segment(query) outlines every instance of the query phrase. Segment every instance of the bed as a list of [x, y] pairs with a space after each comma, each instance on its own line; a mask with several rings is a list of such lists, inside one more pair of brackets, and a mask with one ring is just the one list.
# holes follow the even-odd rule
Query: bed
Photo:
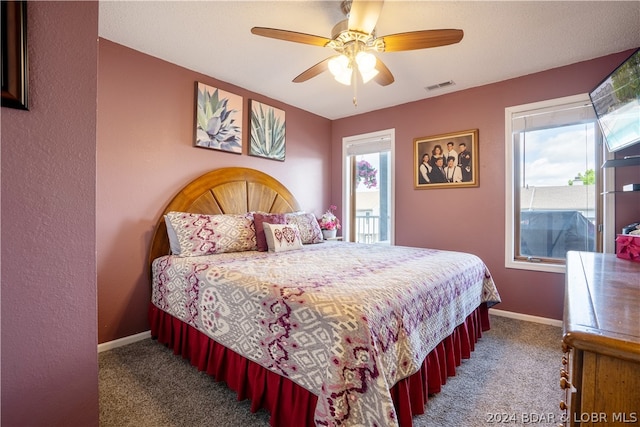
[[152, 337], [237, 392], [238, 399], [251, 399], [251, 410], [268, 409], [272, 426], [412, 426], [412, 416], [423, 413], [429, 395], [439, 392], [449, 376], [453, 376], [462, 359], [469, 358], [479, 337], [489, 328], [488, 307], [501, 301], [488, 269], [479, 258], [471, 254], [431, 249], [325, 241], [317, 237], [315, 218], [302, 211], [294, 196], [279, 181], [257, 170], [245, 168], [221, 168], [208, 173], [187, 184], [168, 204], [156, 224], [149, 255], [152, 289], [149, 316]]

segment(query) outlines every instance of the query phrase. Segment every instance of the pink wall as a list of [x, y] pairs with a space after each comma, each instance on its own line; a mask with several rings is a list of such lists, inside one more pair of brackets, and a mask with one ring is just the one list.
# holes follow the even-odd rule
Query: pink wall
[[[504, 299], [502, 309], [559, 318], [562, 301], [562, 275], [505, 270], [502, 262], [504, 226], [503, 107], [586, 91], [624, 58], [625, 53], [538, 74], [333, 122], [100, 39], [97, 50], [98, 2], [29, 2], [30, 112], [1, 108], [1, 158], [1, 314], [2, 368], [1, 423], [7, 426], [98, 425], [98, 384], [96, 316], [102, 342], [147, 330], [146, 309], [149, 298], [146, 276], [146, 257], [153, 223], [172, 195], [187, 181], [211, 169], [226, 166], [248, 166], [270, 173], [290, 188], [307, 210], [322, 213], [329, 200], [340, 200], [340, 141], [343, 136], [396, 127], [398, 165], [413, 164], [412, 141], [414, 137], [472, 128], [480, 128], [480, 188], [474, 189], [414, 191], [410, 169], [398, 168], [397, 244], [465, 250], [481, 255], [492, 269]], [[225, 153], [191, 147], [193, 119], [193, 83], [195, 79], [244, 96], [263, 101], [287, 111], [287, 162], [278, 162]], [[453, 230], [450, 236], [443, 227], [433, 227], [443, 216], [429, 209], [463, 199], [462, 210], [449, 215]], [[637, 212], [636, 196], [619, 197], [618, 212]], [[621, 173], [634, 180], [638, 169], [629, 169]]]
[[[395, 127], [396, 143], [396, 244], [423, 247], [430, 247], [469, 252], [479, 255], [487, 264], [495, 279], [503, 300], [497, 308], [504, 310], [556, 319], [562, 319], [564, 287], [564, 275], [560, 274], [508, 269], [504, 268], [505, 204], [504, 111], [506, 107], [588, 92], [592, 88], [630, 54], [630, 51], [535, 74], [339, 120], [332, 122], [332, 190], [333, 200], [341, 200], [340, 156], [343, 137]], [[479, 188], [415, 190], [413, 182], [414, 138], [460, 131], [479, 128]], [[631, 197], [621, 201], [618, 209], [638, 211], [637, 205], [631, 205]]]
[[[99, 45], [97, 175], [97, 223], [98, 307], [99, 342], [105, 342], [148, 330], [147, 309], [150, 298], [147, 270], [147, 260], [150, 241], [156, 220], [169, 201], [181, 187], [194, 178], [216, 168], [234, 166], [255, 168], [274, 176], [291, 190], [305, 210], [319, 214], [328, 206], [330, 191], [330, 158], [331, 124], [329, 120], [125, 47], [100, 38]], [[196, 80], [244, 97], [243, 155], [193, 147], [194, 119], [194, 85]], [[247, 155], [249, 129], [247, 119], [250, 98], [284, 110], [286, 114], [286, 160], [282, 162]]]
[[[487, 262], [499, 286], [504, 302], [498, 307], [505, 310], [557, 319], [562, 317], [564, 275], [504, 269], [504, 107], [586, 92], [614, 68], [629, 53], [620, 53], [591, 61], [340, 120], [331, 121], [105, 40], [100, 38], [98, 92], [97, 192], [98, 331], [100, 343], [148, 330], [146, 313], [149, 296], [147, 273], [148, 246], [156, 219], [172, 196], [188, 181], [212, 169], [228, 166], [252, 167], [273, 175], [291, 189], [305, 209], [317, 213], [324, 211], [330, 201], [341, 201], [341, 137], [390, 128], [396, 128], [397, 177], [396, 186], [396, 244], [459, 250], [478, 254]], [[244, 96], [245, 118], [249, 99], [255, 99], [285, 110], [287, 115], [287, 160], [280, 162], [248, 156], [246, 146], [241, 155], [192, 147], [195, 80]], [[474, 128], [479, 128], [480, 160], [480, 187], [467, 189], [413, 190], [413, 138]], [[246, 122], [242, 134], [250, 133]]]
[[2, 108], [1, 116], [2, 266], [2, 360], [1, 422], [3, 426], [98, 426], [98, 381], [96, 320], [95, 181], [98, 2], [28, 2], [29, 95], [30, 111]]

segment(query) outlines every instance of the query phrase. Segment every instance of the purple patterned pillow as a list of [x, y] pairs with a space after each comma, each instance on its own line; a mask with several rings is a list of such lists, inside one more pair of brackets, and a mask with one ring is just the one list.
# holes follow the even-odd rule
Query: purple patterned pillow
[[254, 219], [256, 238], [256, 242], [258, 251], [268, 251], [268, 246], [267, 241], [265, 235], [263, 223], [276, 224], [286, 224], [285, 214], [279, 213], [275, 214], [271, 213], [267, 213], [255, 212], [253, 215]]
[[323, 242], [323, 235], [315, 215], [303, 212], [298, 212], [296, 213], [290, 213], [286, 214], [286, 218], [287, 224], [295, 224], [298, 228], [300, 233], [302, 244], [311, 244]]
[[252, 250], [256, 250], [256, 237], [252, 214], [230, 214], [210, 215], [175, 212], [169, 212], [166, 216], [175, 232], [177, 237], [180, 251], [174, 254], [182, 257], [207, 255], [228, 252], [236, 252]]

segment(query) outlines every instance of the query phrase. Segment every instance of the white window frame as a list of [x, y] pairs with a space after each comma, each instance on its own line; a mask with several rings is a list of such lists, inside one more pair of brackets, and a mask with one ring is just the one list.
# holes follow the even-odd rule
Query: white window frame
[[[509, 268], [558, 273], [565, 273], [565, 264], [541, 263], [534, 260], [528, 261], [515, 259], [515, 230], [514, 217], [516, 196], [515, 198], [514, 160], [513, 134], [512, 118], [519, 113], [533, 110], [551, 108], [565, 104], [579, 103], [592, 104], [587, 93], [505, 108], [505, 267]], [[612, 228], [609, 224], [614, 214], [612, 210], [612, 203], [608, 203], [610, 198], [605, 197], [603, 201], [604, 216], [603, 221], [603, 242], [608, 242]], [[604, 177], [603, 188], [605, 192], [613, 189], [613, 183], [609, 174], [605, 173]]]
[[342, 181], [343, 197], [342, 204], [343, 208], [342, 217], [342, 235], [347, 241], [352, 226], [351, 221], [351, 210], [352, 198], [349, 173], [350, 173], [349, 147], [355, 145], [369, 145], [374, 148], [369, 152], [373, 153], [378, 152], [375, 148], [377, 146], [384, 146], [389, 148], [390, 161], [389, 172], [390, 187], [389, 196], [390, 227], [389, 234], [389, 245], [395, 245], [395, 129], [392, 128], [353, 136], [343, 137], [342, 142]]

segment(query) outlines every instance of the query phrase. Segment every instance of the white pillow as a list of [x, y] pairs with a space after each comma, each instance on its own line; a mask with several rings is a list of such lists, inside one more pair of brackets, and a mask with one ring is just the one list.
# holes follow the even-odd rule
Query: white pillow
[[269, 251], [280, 252], [302, 249], [302, 243], [299, 230], [297, 226], [292, 224], [274, 224], [264, 223], [263, 225]]
[[171, 222], [168, 216], [164, 215], [165, 222], [169, 241], [170, 245], [171, 253], [175, 255], [180, 255], [180, 246], [179, 242], [178, 237], [175, 230], [171, 224]]

